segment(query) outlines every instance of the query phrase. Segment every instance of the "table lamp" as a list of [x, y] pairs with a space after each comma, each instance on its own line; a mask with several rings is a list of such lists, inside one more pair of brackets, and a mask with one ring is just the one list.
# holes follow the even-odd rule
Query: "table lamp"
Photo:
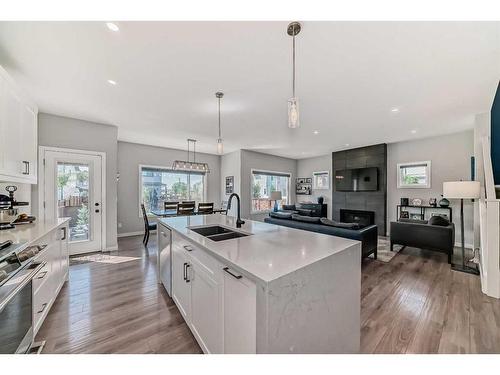
[[274, 191], [272, 192], [271, 193], [270, 200], [275, 202], [273, 210], [275, 212], [277, 212], [279, 208], [278, 203], [278, 202], [282, 200], [282, 195], [281, 191]]
[[465, 254], [464, 228], [463, 205], [464, 199], [476, 199], [480, 197], [480, 182], [476, 181], [453, 181], [451, 182], [443, 182], [443, 197], [450, 199], [460, 199], [461, 203], [460, 210], [461, 236], [461, 245], [462, 265], [451, 264], [453, 270], [475, 274], [479, 274], [479, 271], [475, 268], [469, 267], [466, 265]]

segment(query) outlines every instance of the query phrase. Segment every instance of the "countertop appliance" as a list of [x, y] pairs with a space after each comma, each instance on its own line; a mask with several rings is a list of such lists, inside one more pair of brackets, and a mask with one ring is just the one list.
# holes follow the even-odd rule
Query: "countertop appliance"
[[33, 278], [44, 265], [44, 263], [33, 262], [33, 258], [42, 248], [34, 246], [25, 249], [25, 244], [21, 243], [15, 244], [9, 241], [0, 244], [0, 323], [0, 354], [28, 353], [33, 342], [33, 289], [32, 284]]
[[163, 225], [159, 224], [158, 227], [158, 271], [157, 269], [158, 281], [159, 283], [163, 284], [167, 292], [170, 297], [172, 296], [172, 277], [171, 266], [172, 268], [171, 259], [172, 254], [171, 246], [172, 242], [171, 237], [171, 231]]

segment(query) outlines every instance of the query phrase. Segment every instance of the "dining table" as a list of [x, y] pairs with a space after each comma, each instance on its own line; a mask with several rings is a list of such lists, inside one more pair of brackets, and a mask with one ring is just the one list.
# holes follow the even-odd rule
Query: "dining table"
[[[158, 217], [170, 217], [179, 216], [176, 209], [154, 209], [150, 212], [154, 215]], [[215, 209], [211, 212], [214, 213], [225, 213], [228, 211], [225, 209]], [[201, 212], [195, 211], [190, 215], [203, 215], [208, 213], [206, 212]]]

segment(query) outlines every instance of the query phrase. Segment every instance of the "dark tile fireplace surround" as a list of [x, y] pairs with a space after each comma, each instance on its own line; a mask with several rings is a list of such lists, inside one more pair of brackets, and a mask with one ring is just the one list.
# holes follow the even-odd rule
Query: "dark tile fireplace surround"
[[332, 155], [332, 173], [334, 174], [336, 170], [358, 168], [377, 167], [378, 173], [378, 191], [372, 191], [350, 192], [338, 191], [335, 190], [335, 184], [332, 188], [332, 215], [334, 220], [341, 221], [372, 221], [377, 225], [379, 235], [386, 235], [387, 172], [387, 144], [379, 144], [377, 145], [369, 146], [335, 152]]
[[362, 227], [366, 227], [366, 226], [375, 224], [375, 212], [371, 211], [357, 210], [344, 209], [340, 209], [340, 221], [347, 223], [358, 223]]

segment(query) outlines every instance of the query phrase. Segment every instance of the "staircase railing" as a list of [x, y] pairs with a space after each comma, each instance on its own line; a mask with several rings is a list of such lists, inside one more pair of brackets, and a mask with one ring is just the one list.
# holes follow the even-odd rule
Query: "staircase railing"
[[480, 243], [480, 265], [482, 291], [486, 294], [496, 298], [500, 298], [500, 200], [496, 197], [491, 156], [490, 141], [489, 137], [485, 137], [481, 139], [483, 177], [481, 183], [482, 187], [481, 196], [479, 200]]

